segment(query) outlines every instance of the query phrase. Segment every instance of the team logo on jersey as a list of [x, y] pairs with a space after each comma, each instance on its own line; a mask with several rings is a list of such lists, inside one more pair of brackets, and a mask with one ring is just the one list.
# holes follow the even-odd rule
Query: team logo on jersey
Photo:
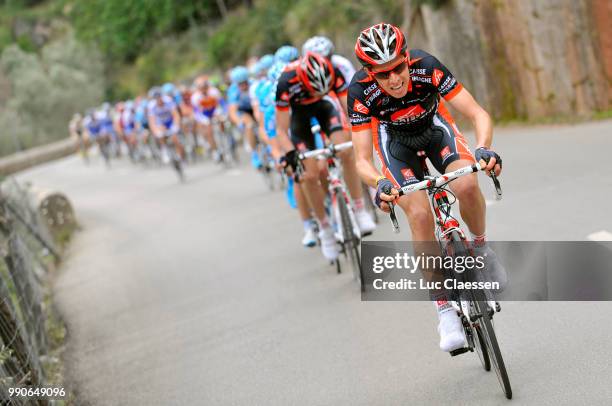
[[440, 156], [444, 159], [445, 158], [451, 153], [450, 148], [449, 146], [445, 146], [440, 152]]
[[400, 170], [402, 174], [406, 180], [411, 180], [415, 178], [414, 172], [409, 168], [404, 168]]
[[432, 82], [434, 86], [438, 86], [440, 82], [440, 81], [444, 75], [444, 74], [441, 70], [435, 69], [434, 70], [432, 76]]
[[363, 114], [369, 114], [369, 109], [359, 101], [360, 100], [355, 99], [353, 107], [353, 110]]
[[450, 148], [449, 146], [445, 146], [440, 152], [440, 155], [442, 159], [442, 162], [446, 161], [453, 153]]
[[411, 107], [399, 110], [393, 113], [391, 116], [392, 121], [409, 120], [414, 117], [418, 116], [424, 113], [425, 111], [420, 105], [416, 105]]

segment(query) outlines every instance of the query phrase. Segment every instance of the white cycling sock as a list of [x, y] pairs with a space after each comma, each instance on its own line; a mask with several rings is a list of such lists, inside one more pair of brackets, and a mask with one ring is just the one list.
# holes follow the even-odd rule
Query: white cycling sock
[[331, 227], [330, 224], [328, 216], [326, 216], [322, 219], [319, 219], [318, 222], [321, 229], [327, 228]]
[[433, 295], [433, 302], [434, 306], [436, 309], [439, 316], [443, 314], [452, 310], [454, 310], [453, 309], [452, 305], [448, 302], [446, 294], [442, 293], [441, 294]]
[[487, 241], [486, 240], [486, 232], [481, 235], [475, 235], [474, 233], [470, 233], [472, 237], [474, 247], [476, 248], [480, 248], [486, 246]]
[[354, 209], [355, 207], [355, 212], [359, 212], [365, 210], [365, 202], [363, 198], [358, 198], [360, 199], [353, 199]]

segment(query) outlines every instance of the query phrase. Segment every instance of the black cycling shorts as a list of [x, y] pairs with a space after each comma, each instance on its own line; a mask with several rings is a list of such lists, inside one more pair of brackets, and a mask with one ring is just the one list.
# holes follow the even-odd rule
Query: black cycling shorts
[[239, 105], [238, 110], [239, 112], [250, 115], [255, 121], [254, 110], [250, 107], [240, 107]]
[[374, 146], [383, 167], [383, 174], [394, 183], [396, 187], [401, 187], [418, 182], [424, 179], [421, 152], [428, 158], [437, 171], [443, 174], [450, 163], [462, 159], [474, 163], [475, 161], [467, 143], [450, 116], [438, 111], [434, 116], [431, 124], [417, 134], [403, 134], [399, 131], [393, 129], [390, 125], [374, 120], [372, 124]]
[[328, 94], [318, 101], [308, 105], [292, 106], [291, 108], [290, 127], [291, 139], [296, 149], [302, 152], [315, 149], [315, 139], [311, 129], [311, 118], [316, 118], [324, 134], [329, 136], [334, 132], [347, 129], [347, 125], [339, 99], [336, 96]]

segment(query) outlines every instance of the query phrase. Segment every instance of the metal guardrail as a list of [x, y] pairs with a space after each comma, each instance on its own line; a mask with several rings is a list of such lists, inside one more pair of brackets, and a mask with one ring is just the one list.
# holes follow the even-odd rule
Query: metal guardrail
[[45, 306], [48, 272], [51, 266], [59, 259], [58, 236], [75, 226], [74, 218], [71, 207], [67, 200], [60, 194], [23, 187], [12, 181], [6, 181], [0, 189], [0, 404], [5, 405], [36, 404], [47, 405], [46, 401], [8, 399], [8, 388], [19, 385], [40, 386], [46, 383], [44, 356], [48, 355], [49, 347], [46, 325], [51, 309]]

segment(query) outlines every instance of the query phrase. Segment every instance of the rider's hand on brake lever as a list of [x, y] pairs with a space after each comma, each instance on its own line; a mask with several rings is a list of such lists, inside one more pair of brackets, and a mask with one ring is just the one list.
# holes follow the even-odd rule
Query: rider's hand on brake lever
[[279, 166], [283, 168], [288, 176], [290, 176], [296, 171], [298, 163], [298, 154], [296, 150], [290, 150], [285, 155], [280, 158], [278, 162]]
[[377, 188], [375, 200], [375, 203], [383, 212], [388, 213], [390, 212], [390, 204], [387, 202], [392, 202], [399, 197], [399, 193], [397, 189], [395, 189], [393, 183], [386, 178], [382, 177], [377, 180]]
[[498, 176], [501, 174], [502, 166], [502, 160], [500, 156], [494, 151], [486, 147], [481, 147], [476, 149], [475, 154], [474, 153], [476, 159], [480, 164], [484, 171], [489, 177], [491, 171], [494, 171], [495, 175]]

